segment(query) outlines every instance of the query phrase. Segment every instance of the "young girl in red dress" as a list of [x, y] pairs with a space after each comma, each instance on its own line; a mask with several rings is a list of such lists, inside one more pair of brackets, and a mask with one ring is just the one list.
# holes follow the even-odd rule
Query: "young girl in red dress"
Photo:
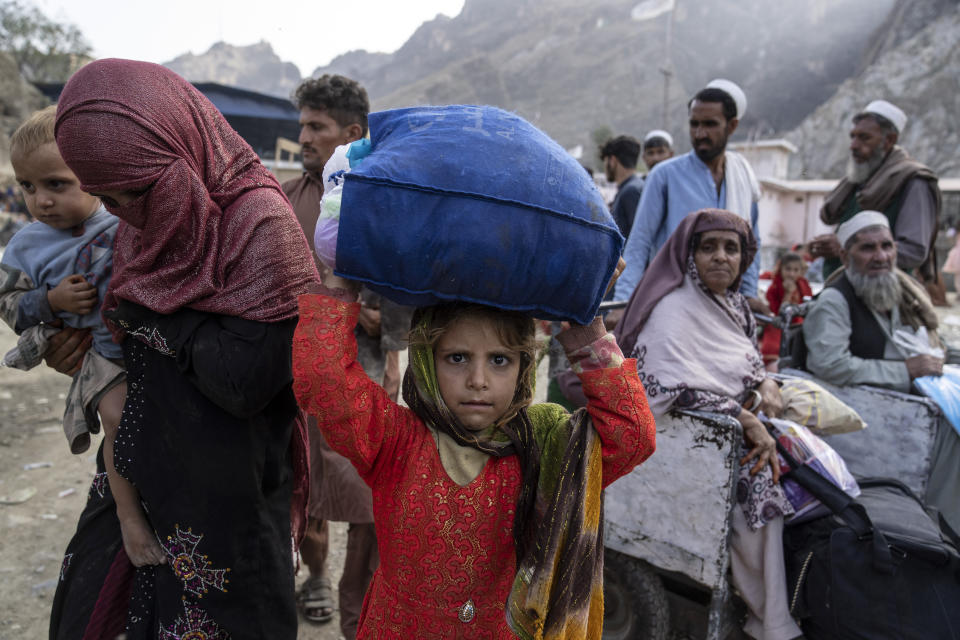
[[[773, 313], [778, 314], [783, 304], [800, 304], [807, 298], [812, 297], [812, 291], [808, 282], [803, 276], [806, 266], [804, 259], [799, 253], [789, 252], [781, 256], [772, 282], [766, 293], [768, 303]], [[776, 371], [779, 357], [782, 334], [781, 329], [768, 325], [763, 330], [761, 350], [767, 370]], [[793, 319], [793, 324], [798, 324], [802, 322], [802, 318], [798, 317]]]
[[599, 318], [589, 326], [574, 326], [558, 335], [590, 403], [572, 416], [557, 404], [531, 404], [536, 366], [534, 320], [521, 314], [472, 304], [454, 303], [417, 309], [410, 336], [410, 363], [402, 383], [405, 407], [391, 401], [382, 388], [367, 377], [356, 360], [355, 326], [359, 308], [354, 290], [347, 281], [330, 274], [323, 294], [301, 296], [299, 325], [294, 340], [295, 391], [302, 407], [316, 418], [331, 447], [351, 460], [371, 489], [381, 561], [367, 592], [357, 638], [600, 638], [602, 623], [602, 489], [653, 454], [656, 430], [633, 359], [626, 360]]

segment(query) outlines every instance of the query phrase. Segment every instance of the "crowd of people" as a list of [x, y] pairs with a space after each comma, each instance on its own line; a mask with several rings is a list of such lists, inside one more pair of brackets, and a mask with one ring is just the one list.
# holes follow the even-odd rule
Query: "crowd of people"
[[[605, 296], [624, 305], [588, 325], [554, 322], [550, 395], [560, 403], [532, 404], [538, 345], [534, 320], [522, 314], [465, 302], [406, 308], [335, 274], [315, 257], [313, 239], [325, 187], [322, 171], [336, 148], [368, 136], [366, 92], [357, 82], [336, 74], [303, 81], [292, 98], [300, 112], [303, 176], [281, 185], [215, 108], [189, 83], [160, 65], [101, 59], [75, 73], [56, 105], [34, 115], [14, 134], [10, 156], [33, 222], [14, 236], [3, 256], [0, 315], [21, 337], [4, 363], [26, 369], [45, 361], [73, 378], [63, 425], [71, 452], [85, 452], [102, 426], [104, 433], [88, 501], [65, 553], [50, 623], [50, 638], [296, 638], [299, 611], [310, 623], [328, 623], [338, 609], [343, 637], [599, 638], [602, 627], [602, 490], [655, 453], [655, 420], [680, 407], [730, 415], [744, 433], [737, 506], [731, 512], [732, 579], [749, 612], [744, 631], [761, 640], [791, 640], [802, 635], [788, 608], [781, 533], [792, 508], [783, 493], [774, 440], [760, 419], [783, 411], [778, 383], [768, 375], [779, 354], [780, 334], [768, 328], [759, 342], [755, 313], [769, 314], [812, 297], [801, 254], [783, 255], [764, 298], [758, 293], [759, 183], [746, 159], [726, 147], [748, 105], [743, 91], [729, 80], [714, 80], [689, 102], [690, 152], [676, 157], [668, 131], [613, 138], [601, 147], [605, 176], [618, 187], [610, 212], [627, 244]], [[941, 344], [927, 286], [936, 282], [934, 242], [940, 203], [935, 176], [896, 144], [907, 117], [891, 103], [875, 100], [853, 118], [850, 171], [824, 205], [823, 221], [839, 227], [808, 246], [831, 276], [802, 323], [808, 370], [834, 385], [870, 384], [909, 392], [913, 378], [941, 373], [944, 358], [902, 353], [891, 336], [899, 329], [925, 329], [932, 343]], [[960, 525], [960, 437], [946, 429], [938, 435], [927, 500]], [[329, 521], [349, 522], [344, 566], [335, 592], [327, 567]], [[294, 559], [296, 549], [310, 576], [295, 590]], [[409, 348], [409, 366], [401, 373], [399, 353]]]

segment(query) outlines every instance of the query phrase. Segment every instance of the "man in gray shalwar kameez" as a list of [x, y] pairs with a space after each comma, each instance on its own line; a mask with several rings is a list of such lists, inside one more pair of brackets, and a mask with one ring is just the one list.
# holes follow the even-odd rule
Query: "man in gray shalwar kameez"
[[[836, 385], [862, 384], [883, 387], [910, 393], [913, 379], [922, 376], [942, 374], [943, 360], [929, 355], [905, 357], [891, 337], [899, 329], [915, 330], [922, 325], [936, 341], [937, 318], [929, 299], [920, 284], [894, 267], [897, 260], [897, 246], [885, 215], [874, 211], [863, 211], [843, 224], [837, 230], [844, 268], [833, 275], [807, 315], [802, 329], [808, 351], [807, 368], [819, 378]], [[934, 446], [933, 458], [926, 497], [928, 503], [939, 509], [953, 528], [960, 528], [960, 436], [946, 420], [941, 420]]]

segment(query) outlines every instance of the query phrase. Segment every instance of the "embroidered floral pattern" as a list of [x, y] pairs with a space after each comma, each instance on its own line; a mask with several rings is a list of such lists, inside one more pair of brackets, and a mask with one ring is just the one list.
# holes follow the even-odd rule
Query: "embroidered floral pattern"
[[[752, 530], [757, 530], [776, 517], [788, 515], [792, 515], [795, 511], [787, 499], [780, 484], [773, 482], [772, 473], [769, 466], [765, 466], [755, 475], [750, 474], [751, 465], [742, 465], [739, 470], [736, 488], [736, 500], [743, 510], [748, 524]], [[745, 456], [750, 450], [749, 445], [744, 445], [741, 450], [741, 456]]]
[[160, 627], [160, 640], [230, 640], [230, 635], [218, 626], [199, 605], [183, 600], [184, 615], [180, 617], [170, 626]]
[[634, 356], [637, 361], [639, 378], [644, 386], [647, 396], [651, 398], [666, 395], [675, 397], [674, 405], [678, 408], [721, 413], [734, 416], [739, 415], [741, 406], [736, 400], [707, 391], [690, 388], [685, 382], [671, 387], [664, 386], [655, 375], [646, 371], [645, 362], [647, 351], [647, 347], [638, 343]]
[[168, 536], [161, 544], [167, 554], [170, 567], [176, 576], [183, 582], [185, 591], [202, 598], [208, 591], [208, 587], [212, 587], [224, 592], [227, 591], [224, 585], [230, 581], [225, 578], [230, 569], [212, 569], [206, 555], [199, 554], [196, 550], [204, 536], [191, 533], [193, 529], [181, 530], [179, 525], [175, 525], [175, 536]]
[[62, 562], [59, 576], [59, 580], [63, 581], [72, 561], [72, 559], [74, 554], [70, 553], [65, 555]]
[[[330, 447], [348, 458], [373, 488], [373, 507], [377, 525], [396, 534], [381, 540], [381, 562], [368, 591], [361, 630], [386, 637], [427, 638], [464, 637], [463, 603], [473, 603], [469, 637], [483, 639], [514, 637], [505, 620], [504, 607], [513, 582], [516, 554], [513, 542], [514, 508], [522, 480], [517, 456], [491, 459], [475, 479], [464, 487], [453, 483], [442, 466], [432, 434], [410, 410], [392, 403], [380, 387], [369, 379], [357, 363], [353, 329], [360, 307], [323, 296], [301, 296], [300, 319], [293, 342], [294, 388], [301, 406], [316, 417]], [[593, 423], [602, 442], [604, 486], [615, 480], [653, 452], [655, 429], [651, 413], [637, 398], [642, 395], [633, 360], [621, 360], [622, 366], [585, 371], [581, 376]]]
[[92, 499], [95, 493], [100, 498], [104, 497], [107, 480], [107, 476], [106, 472], [98, 472], [94, 477], [90, 487], [89, 498]]
[[[164, 336], [155, 328], [148, 329], [140, 327], [136, 328], [128, 328], [124, 327], [130, 335], [135, 337], [165, 355], [173, 357], [175, 353], [169, 346]], [[121, 321], [121, 325], [126, 324]]]

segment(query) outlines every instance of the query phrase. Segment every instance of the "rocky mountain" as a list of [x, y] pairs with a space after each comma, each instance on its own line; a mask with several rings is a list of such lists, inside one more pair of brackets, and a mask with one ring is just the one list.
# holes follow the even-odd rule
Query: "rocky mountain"
[[941, 3], [949, 6], [912, 37], [890, 42], [886, 51], [879, 52], [860, 74], [845, 81], [834, 95], [820, 106], [787, 137], [801, 149], [791, 163], [791, 173], [796, 176], [820, 177], [841, 175], [848, 159], [848, 134], [852, 117], [872, 99], [881, 98], [891, 100], [908, 114], [908, 122], [900, 137], [900, 143], [916, 158], [928, 164], [941, 175], [960, 176], [960, 129], [955, 122], [960, 110], [960, 48], [957, 44], [960, 33], [960, 6], [955, 3]]
[[269, 43], [263, 41], [249, 46], [236, 46], [221, 42], [216, 43], [205, 53], [198, 55], [187, 53], [163, 64], [192, 82], [212, 82], [239, 87], [278, 96], [287, 97], [301, 80], [300, 72], [294, 63], [282, 61], [276, 54]]
[[[508, 108], [531, 120], [568, 148], [583, 144], [587, 164], [594, 162], [592, 132], [603, 129], [640, 136], [652, 128], [668, 128], [681, 152], [689, 148], [685, 123], [687, 99], [713, 77], [726, 77], [739, 83], [748, 94], [749, 108], [734, 139], [787, 135], [802, 149], [792, 168], [795, 175], [836, 176], [845, 162], [845, 133], [849, 117], [869, 96], [882, 95], [904, 107], [912, 116], [902, 141], [916, 156], [943, 172], [958, 174], [956, 127], [947, 118], [958, 111], [958, 0], [803, 0], [797, 3], [762, 0], [676, 0], [673, 12], [640, 22], [629, 19], [639, 0], [467, 0], [456, 18], [440, 16], [423, 24], [398, 51], [387, 54], [352, 50], [311, 74], [334, 72], [354, 77], [366, 86], [375, 109], [423, 104], [486, 103]], [[185, 54], [165, 64], [192, 81], [213, 81], [286, 97], [301, 79], [297, 66], [281, 60], [266, 42], [244, 47], [218, 43], [202, 55]]]
[[22, 77], [16, 62], [12, 56], [5, 52], [0, 52], [0, 184], [6, 185], [13, 182], [13, 170], [10, 163], [9, 146], [9, 137], [15, 130], [31, 113], [48, 105], [49, 101], [31, 84]]
[[[402, 48], [390, 55], [351, 52], [314, 71], [313, 76], [330, 71], [352, 75], [366, 85], [375, 108], [434, 103], [473, 102], [490, 103], [512, 109], [542, 127], [566, 147], [582, 144], [591, 149], [590, 131], [607, 124], [613, 131], [638, 135], [664, 124], [664, 102], [668, 110], [668, 127], [682, 149], [687, 148], [685, 125], [687, 99], [712, 77], [726, 77], [742, 84], [750, 104], [737, 138], [768, 136], [792, 130], [819, 105], [832, 97], [843, 82], [870, 64], [870, 59], [911, 37], [933, 17], [957, 3], [953, 0], [811, 0], [789, 3], [771, 3], [764, 0], [677, 0], [672, 19], [672, 44], [668, 61], [664, 47], [669, 14], [642, 22], [631, 21], [630, 12], [638, 0], [467, 0], [460, 15], [454, 18], [441, 17], [423, 24]], [[669, 94], [664, 101], [664, 68], [672, 73]], [[929, 10], [926, 18], [914, 6]]]

